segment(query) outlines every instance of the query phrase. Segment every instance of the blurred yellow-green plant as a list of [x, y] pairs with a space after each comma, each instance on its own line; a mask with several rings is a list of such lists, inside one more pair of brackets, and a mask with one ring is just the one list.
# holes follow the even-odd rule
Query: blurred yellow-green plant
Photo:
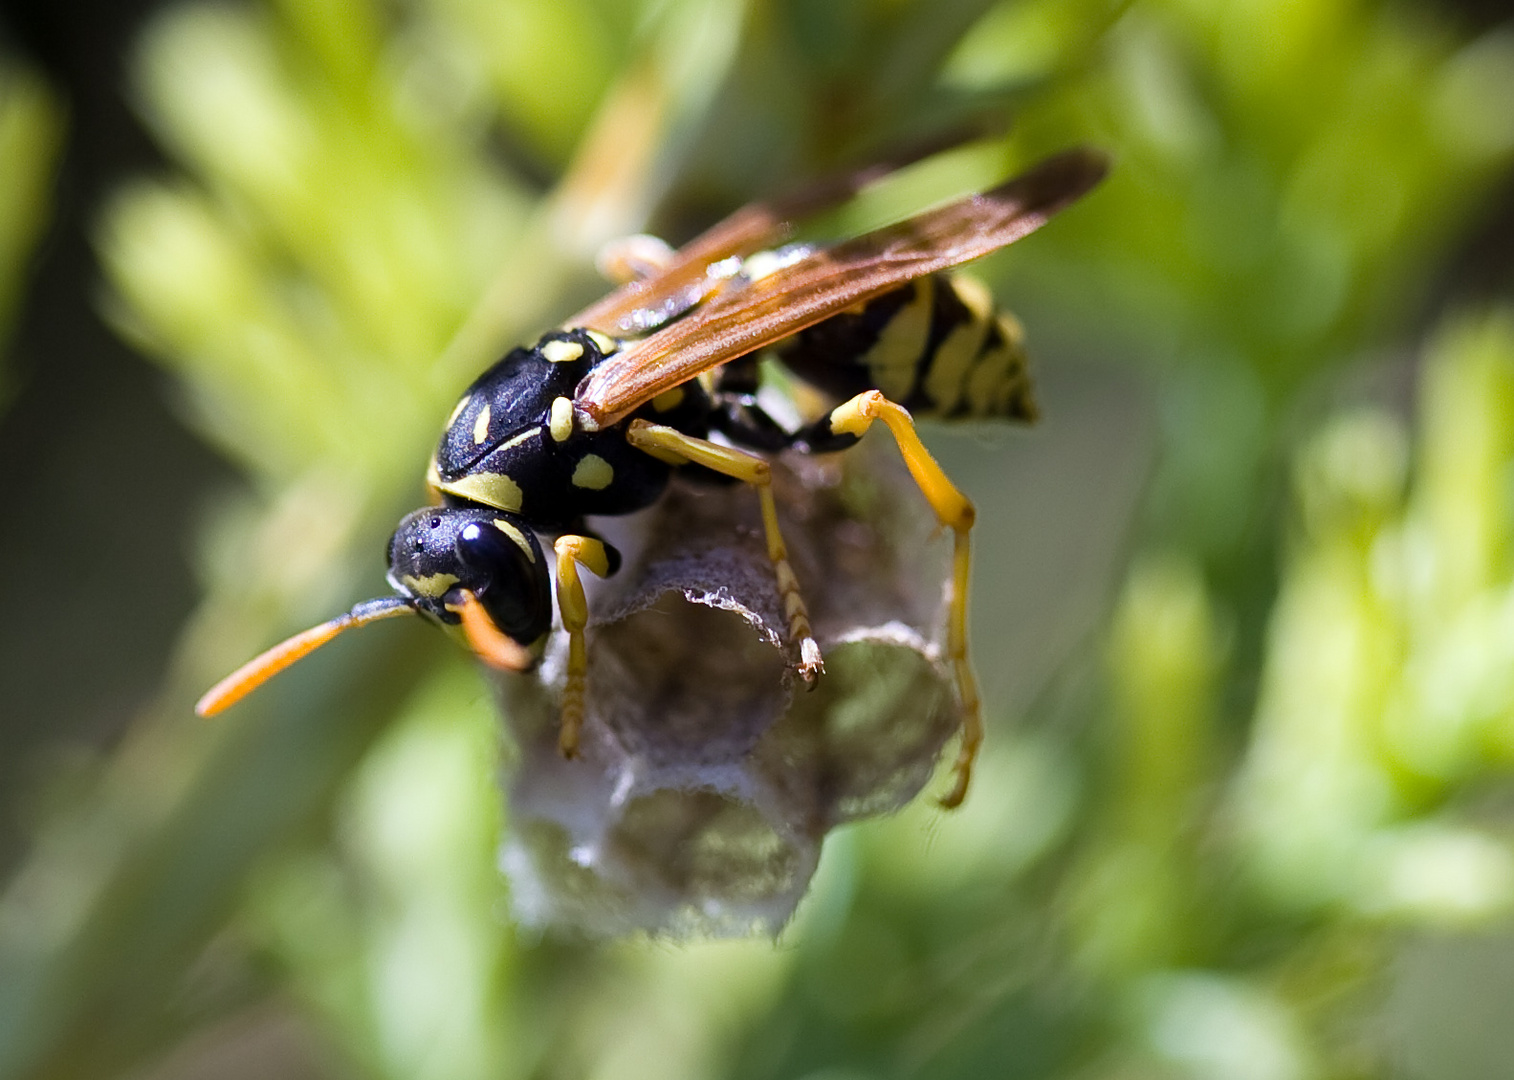
[[[26, 283], [29, 259], [48, 221], [49, 187], [57, 153], [62, 117], [50, 91], [36, 74], [0, 55], [0, 160], [6, 164], [0, 178], [0, 361], [3, 359]], [[7, 382], [5, 367], [0, 366], [0, 410], [7, 404], [12, 391]]]
[[[172, 9], [141, 40], [133, 92], [175, 167], [126, 186], [102, 209], [97, 233], [114, 325], [170, 373], [185, 422], [242, 469], [248, 484], [209, 507], [197, 546], [203, 593], [163, 687], [82, 794], [50, 815], [0, 899], [0, 1077], [280, 1074], [394, 1077], [734, 1077], [1467, 1077], [1514, 1052], [1494, 1013], [1465, 1040], [1439, 1038], [1431, 1007], [1463, 979], [1440, 935], [1505, 935], [1514, 876], [1506, 807], [1514, 714], [1514, 307], [1454, 313], [1420, 346], [1430, 281], [1511, 174], [1514, 41], [1506, 30], [1472, 36], [1430, 3], [1143, 0], [662, 0], [268, 1]], [[500, 829], [491, 701], [475, 671], [419, 625], [375, 627], [276, 680], [223, 723], [187, 719], [197, 692], [271, 639], [381, 590], [380, 542], [418, 495], [422, 463], [458, 390], [497, 353], [594, 296], [590, 256], [603, 240], [653, 225], [678, 239], [744, 201], [986, 113], [1015, 116], [1013, 129], [918, 169], [837, 220], [845, 228], [983, 184], [1056, 147], [1087, 141], [1114, 153], [1115, 174], [1087, 203], [980, 270], [1028, 324], [1049, 418], [1041, 433], [994, 445], [942, 435], [934, 445], [981, 506], [975, 646], [989, 696], [990, 744], [967, 807], [945, 816], [926, 805], [830, 837], [812, 895], [780, 943], [594, 943], [519, 936], [494, 861]]]

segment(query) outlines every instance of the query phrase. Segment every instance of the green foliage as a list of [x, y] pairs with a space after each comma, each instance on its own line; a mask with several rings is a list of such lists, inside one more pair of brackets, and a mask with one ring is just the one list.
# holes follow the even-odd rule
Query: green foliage
[[[135, 66], [138, 101], [177, 168], [121, 190], [98, 231], [115, 325], [174, 375], [188, 423], [244, 470], [251, 485], [214, 512], [200, 542], [204, 594], [163, 689], [83, 797], [50, 818], [0, 902], [0, 1077], [165, 1075], [185, 1063], [223, 1073], [243, 1034], [297, 1030], [296, 1051], [332, 1074], [389, 1077], [1245, 1077], [1257, 1080], [1398, 1075], [1397, 1029], [1377, 1011], [1403, 935], [1506, 926], [1514, 881], [1504, 813], [1514, 739], [1514, 321], [1505, 308], [1449, 318], [1405, 374], [1427, 281], [1509, 170], [1514, 56], [1506, 34], [1468, 40], [1430, 7], [1345, 0], [899, 2], [324, 0], [179, 7], [149, 30]], [[585, 268], [601, 241], [654, 224], [679, 236], [745, 200], [979, 113], [1014, 107], [1016, 128], [913, 171], [832, 223], [842, 229], [983, 183], [1051, 149], [1083, 140], [1112, 150], [1117, 169], [1102, 191], [983, 270], [1024, 315], [1050, 387], [1048, 444], [1088, 383], [1105, 394], [1085, 432], [1100, 475], [1144, 454], [1153, 462], [1136, 510], [1108, 512], [1130, 538], [1112, 565], [1062, 558], [1053, 614], [1029, 609], [998, 580], [1035, 545], [1081, 550], [1079, 493], [1013, 505], [1007, 462], [1036, 444], [943, 450], [982, 507], [976, 653], [991, 691], [989, 747], [967, 807], [946, 817], [925, 804], [830, 838], [813, 893], [780, 944], [524, 941], [511, 930], [496, 851], [492, 705], [474, 671], [419, 627], [377, 627], [270, 686], [226, 722], [190, 727], [195, 694], [270, 639], [380, 590], [375, 554], [398, 513], [417, 500], [421, 465], [457, 391], [503, 346], [563, 317], [595, 289]], [[992, 696], [993, 673], [1017, 670], [1010, 637], [1059, 643], [1015, 724]], [[1415, 384], [1412, 415], [1359, 375]], [[1057, 620], [1108, 578], [1108, 612]], [[1074, 461], [1041, 460], [1052, 489], [1079, 475]], [[10, 267], [9, 202], [0, 206], [0, 282]], [[0, 160], [17, 162], [0, 86]]]
[[1508, 768], [1514, 715], [1514, 632], [1509, 621], [1514, 533], [1514, 321], [1506, 310], [1451, 323], [1427, 348], [1412, 483], [1405, 485], [1409, 440], [1396, 419], [1379, 411], [1344, 412], [1302, 447], [1295, 470], [1301, 521], [1269, 629], [1269, 646], [1253, 738], [1237, 789], [1238, 813], [1260, 884], [1277, 904], [1299, 910], [1333, 909], [1433, 923], [1502, 915], [1514, 901], [1514, 863], [1501, 831], [1471, 797], [1474, 781]]
[[[16, 313], [27, 279], [26, 272], [29, 258], [47, 223], [50, 198], [49, 185], [60, 138], [61, 116], [50, 92], [36, 75], [0, 56], [0, 160], [6, 163], [0, 178], [0, 358], [9, 342]], [[6, 404], [10, 394], [3, 367], [0, 367], [0, 408]]]

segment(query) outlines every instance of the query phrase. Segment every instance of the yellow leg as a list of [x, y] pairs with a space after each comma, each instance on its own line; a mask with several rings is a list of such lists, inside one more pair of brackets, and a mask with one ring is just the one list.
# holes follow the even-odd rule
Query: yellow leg
[[947, 636], [947, 651], [954, 673], [963, 712], [961, 747], [954, 768], [956, 775], [954, 786], [940, 802], [948, 810], [961, 804], [971, 780], [972, 768], [983, 738], [980, 697], [967, 649], [967, 608], [970, 562], [970, 531], [976, 517], [973, 505], [951, 482], [920, 441], [909, 412], [876, 390], [863, 393], [833, 410], [829, 419], [832, 431], [862, 436], [876, 419], [883, 421], [896, 441], [910, 473], [943, 526], [950, 527], [954, 533], [953, 575]]
[[618, 285], [650, 278], [663, 271], [673, 260], [675, 252], [660, 238], [644, 234], [637, 234], [612, 240], [603, 245], [596, 256], [596, 267], [605, 278]]
[[789, 563], [787, 550], [781, 534], [771, 484], [771, 467], [767, 461], [755, 455], [686, 435], [674, 429], [638, 419], [631, 422], [627, 430], [627, 439], [633, 445], [663, 460], [678, 464], [692, 462], [752, 485], [759, 495], [769, 558], [773, 563], [781, 602], [787, 619], [790, 640], [797, 643], [800, 655], [799, 674], [811, 686], [823, 670], [821, 654], [813, 633], [798, 581]]
[[577, 568], [582, 565], [597, 576], [606, 577], [609, 571], [608, 557], [603, 544], [596, 539], [570, 534], [558, 537], [554, 546], [557, 566], [556, 585], [559, 608], [564, 629], [569, 634], [569, 656], [560, 714], [559, 748], [564, 757], [573, 758], [577, 752], [579, 735], [584, 715], [587, 667], [585, 632], [588, 619], [588, 606]]

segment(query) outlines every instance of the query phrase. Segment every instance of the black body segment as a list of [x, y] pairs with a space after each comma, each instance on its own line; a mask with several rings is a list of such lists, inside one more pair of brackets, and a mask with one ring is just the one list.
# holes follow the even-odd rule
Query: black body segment
[[[441, 439], [430, 470], [429, 481], [452, 506], [480, 505], [519, 515], [537, 528], [551, 533], [568, 529], [587, 515], [618, 515], [646, 507], [661, 496], [672, 470], [667, 463], [630, 448], [619, 430], [584, 432], [574, 422], [571, 402], [575, 386], [613, 351], [619, 342], [583, 329], [549, 332], [534, 347], [514, 349], [475, 381], [460, 400]], [[637, 414], [700, 436], [708, 432], [710, 400], [696, 382], [648, 403]]]

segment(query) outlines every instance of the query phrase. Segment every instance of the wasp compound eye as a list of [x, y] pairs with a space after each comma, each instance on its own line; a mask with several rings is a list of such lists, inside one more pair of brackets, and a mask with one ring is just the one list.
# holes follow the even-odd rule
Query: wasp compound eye
[[458, 529], [455, 544], [458, 558], [468, 572], [463, 576], [499, 630], [521, 644], [529, 645], [547, 633], [551, 626], [552, 609], [549, 574], [541, 548], [532, 532], [505, 514], [479, 515]]

